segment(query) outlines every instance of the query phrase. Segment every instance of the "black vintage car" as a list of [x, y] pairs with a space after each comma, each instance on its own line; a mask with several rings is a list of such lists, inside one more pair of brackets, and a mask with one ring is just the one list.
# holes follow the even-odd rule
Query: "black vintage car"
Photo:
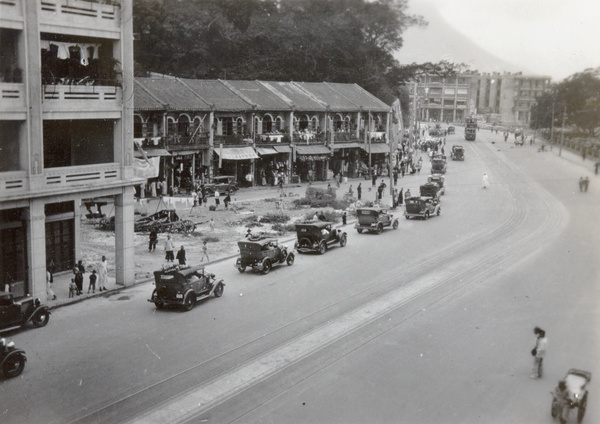
[[34, 298], [29, 295], [19, 299], [14, 299], [13, 294], [0, 292], [0, 332], [15, 330], [24, 327], [30, 322], [36, 327], [43, 327], [48, 323], [50, 314], [48, 306], [42, 304], [38, 298]]
[[426, 220], [431, 216], [435, 215], [439, 216], [441, 212], [441, 208], [438, 200], [430, 197], [411, 197], [405, 201], [406, 205], [405, 218], [408, 219], [412, 217], [417, 217]]
[[240, 251], [240, 256], [237, 260], [235, 265], [239, 272], [243, 273], [247, 267], [251, 267], [254, 271], [260, 271], [265, 274], [269, 273], [274, 264], [286, 264], [289, 266], [293, 265], [295, 257], [293, 252], [288, 252], [287, 246], [279, 244], [276, 238], [251, 238], [238, 242], [238, 246]]
[[445, 174], [446, 172], [447, 167], [446, 160], [446, 156], [440, 155], [435, 155], [432, 157], [431, 166], [432, 164], [431, 170], [431, 174]]
[[222, 279], [217, 280], [214, 274], [206, 272], [203, 266], [193, 266], [195, 267], [174, 265], [162, 270], [154, 272], [156, 287], [148, 301], [154, 303], [156, 308], [160, 309], [170, 305], [182, 306], [187, 311], [192, 310], [197, 301], [208, 298], [213, 295], [217, 298], [221, 297], [223, 293], [225, 284]]
[[440, 185], [436, 182], [428, 182], [420, 186], [420, 193], [421, 197], [428, 197], [436, 200], [437, 201], [443, 193]]
[[451, 159], [454, 160], [464, 161], [464, 149], [462, 146], [458, 145], [453, 145], [451, 151]]
[[208, 196], [214, 196], [215, 192], [218, 191], [220, 196], [224, 196], [228, 191], [231, 194], [235, 193], [238, 189], [238, 186], [234, 176], [217, 176], [213, 178], [212, 183], [205, 184], [205, 194]]
[[329, 246], [339, 243], [342, 248], [347, 244], [347, 233], [339, 229], [333, 229], [333, 222], [321, 221], [315, 221], [296, 225], [297, 240], [294, 247], [299, 253], [314, 252], [318, 252], [322, 254], [326, 252]]

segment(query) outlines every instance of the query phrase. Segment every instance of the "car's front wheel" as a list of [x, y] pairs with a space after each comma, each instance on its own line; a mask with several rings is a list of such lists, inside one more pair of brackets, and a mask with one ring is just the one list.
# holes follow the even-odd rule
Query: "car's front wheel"
[[272, 264], [270, 260], [271, 259], [266, 258], [263, 263], [263, 272], [264, 274], [268, 274], [272, 268]]
[[20, 354], [12, 355], [12, 356], [6, 360], [2, 367], [2, 371], [6, 378], [13, 378], [21, 374], [24, 368], [26, 360], [24, 356]]
[[224, 286], [222, 283], [218, 283], [213, 293], [214, 293], [215, 298], [220, 298], [223, 294], [224, 290]]
[[381, 234], [383, 230], [383, 226], [382, 224], [378, 224], [376, 231], [377, 234]]
[[319, 246], [319, 252], [320, 254], [324, 254], [325, 253], [327, 249], [327, 245], [325, 241], [322, 241]]
[[429, 219], [430, 215], [429, 211], [427, 211], [424, 216], [424, 219], [427, 220]]
[[184, 308], [186, 311], [190, 311], [194, 308], [195, 304], [195, 295], [191, 292], [187, 294], [184, 300], [184, 305], [183, 303]]
[[397, 219], [393, 221], [392, 227], [394, 230], [398, 229], [399, 225], [399, 221]]
[[362, 228], [358, 228], [357, 231], [360, 235], [363, 231], [363, 229]]
[[441, 208], [438, 208], [437, 212], [436, 213], [438, 217], [441, 213]]
[[290, 252], [287, 257], [286, 260], [287, 265], [289, 266], [293, 265], [295, 258], [294, 254]]
[[245, 266], [239, 265], [238, 264], [237, 269], [239, 272], [240, 273], [244, 273], [246, 268]]
[[340, 246], [343, 247], [347, 244], [347, 238], [346, 234], [343, 234], [341, 237], [340, 242]]
[[45, 310], [41, 310], [36, 313], [32, 319], [32, 322], [35, 327], [42, 327], [46, 325], [49, 321], [49, 312]]

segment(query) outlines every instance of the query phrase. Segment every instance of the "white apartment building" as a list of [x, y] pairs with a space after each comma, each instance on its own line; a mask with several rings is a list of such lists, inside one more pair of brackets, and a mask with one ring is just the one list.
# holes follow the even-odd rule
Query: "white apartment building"
[[81, 206], [84, 199], [104, 198], [114, 203], [115, 227], [115, 271], [117, 284], [131, 284], [134, 278], [133, 259], [134, 176], [133, 167], [133, 55], [132, 0], [91, 1], [87, 0], [1, 0], [0, 5], [0, 238], [0, 290], [11, 290], [17, 296], [29, 294], [46, 300], [46, 268], [52, 260], [57, 272], [70, 270], [79, 257], [81, 238]]

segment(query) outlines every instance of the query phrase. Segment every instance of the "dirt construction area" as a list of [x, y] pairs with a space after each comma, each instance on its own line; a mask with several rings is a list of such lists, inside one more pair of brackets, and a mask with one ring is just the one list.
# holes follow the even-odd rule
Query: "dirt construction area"
[[[169, 234], [174, 242], [174, 254], [183, 246], [185, 250], [188, 265], [195, 265], [201, 262], [203, 241], [207, 241], [208, 255], [211, 261], [238, 253], [237, 241], [243, 239], [250, 228], [253, 235], [266, 235], [280, 238], [294, 236], [294, 223], [313, 218], [316, 212], [322, 211], [328, 220], [340, 223], [344, 205], [339, 202], [329, 206], [323, 205], [318, 207], [308, 204], [299, 205], [300, 197], [297, 197], [280, 197], [246, 201], [235, 201], [226, 209], [222, 203], [214, 211], [208, 206], [201, 206], [174, 208], [180, 220], [191, 220], [195, 225], [195, 229], [189, 233], [175, 232], [162, 232], [158, 234], [158, 241], [155, 251], [149, 253], [149, 231], [139, 231], [134, 233], [135, 263], [135, 278], [137, 283], [152, 277], [152, 272], [167, 264], [165, 260], [165, 243]], [[81, 232], [81, 257], [76, 259], [81, 259], [88, 270], [97, 269], [97, 265], [103, 255], [108, 259], [108, 278], [115, 278], [115, 234], [112, 230], [101, 229], [98, 219], [87, 219], [82, 213]], [[147, 202], [147, 206], [141, 212], [136, 205], [135, 221], [164, 209], [161, 201]], [[210, 199], [209, 205], [214, 205], [214, 200]]]

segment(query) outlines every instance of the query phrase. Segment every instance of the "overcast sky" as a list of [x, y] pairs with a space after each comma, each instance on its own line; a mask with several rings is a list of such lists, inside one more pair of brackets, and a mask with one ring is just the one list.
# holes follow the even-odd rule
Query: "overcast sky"
[[522, 66], [537, 74], [551, 76], [555, 81], [559, 81], [572, 74], [591, 67], [600, 67], [600, 0], [409, 0], [409, 12], [422, 15], [427, 19], [428, 8], [434, 8], [450, 25], [473, 41], [500, 58]]

